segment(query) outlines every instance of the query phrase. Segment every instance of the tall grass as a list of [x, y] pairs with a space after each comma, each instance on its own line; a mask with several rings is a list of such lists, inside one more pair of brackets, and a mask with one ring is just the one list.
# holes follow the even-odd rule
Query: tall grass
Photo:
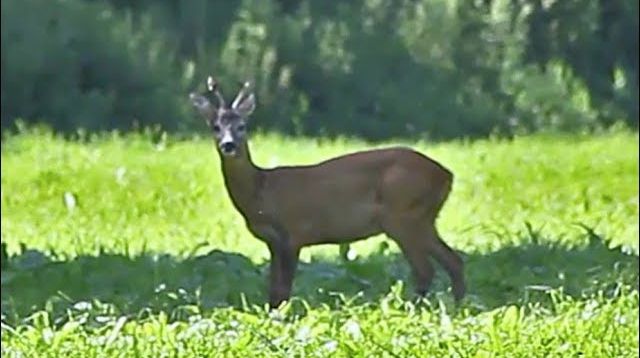
[[[569, 136], [540, 136], [468, 142], [409, 143], [455, 172], [454, 190], [438, 222], [446, 242], [464, 253], [469, 293], [461, 307], [452, 305], [447, 278], [439, 272], [430, 297], [417, 303], [412, 295], [410, 271], [395, 244], [382, 236], [353, 244], [354, 260], [340, 259], [336, 245], [320, 246], [304, 250], [294, 286], [293, 302], [277, 314], [264, 310], [268, 250], [250, 234], [229, 201], [221, 179], [218, 160], [209, 139], [175, 140], [170, 137], [99, 135], [81, 142], [60, 139], [47, 132], [27, 132], [5, 138], [2, 147], [2, 237], [3, 249], [2, 276], [2, 353], [11, 356], [383, 356], [638, 356], [638, 135], [624, 132], [589, 137]], [[256, 162], [263, 166], [312, 163], [335, 155], [373, 146], [353, 140], [293, 139], [261, 134], [250, 142]]]

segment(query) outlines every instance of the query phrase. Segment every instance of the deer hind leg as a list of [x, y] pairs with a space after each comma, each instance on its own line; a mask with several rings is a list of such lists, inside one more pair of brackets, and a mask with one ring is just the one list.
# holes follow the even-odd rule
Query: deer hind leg
[[414, 278], [416, 295], [423, 296], [428, 292], [434, 277], [434, 268], [430, 260], [430, 249], [428, 244], [424, 239], [422, 233], [415, 231], [415, 226], [408, 225], [389, 225], [385, 230], [388, 236], [394, 240], [399, 246], [405, 257], [409, 263]]
[[410, 245], [400, 245], [404, 255], [408, 260], [410, 264], [414, 278], [415, 293], [419, 296], [425, 296], [429, 290], [433, 281], [435, 271], [429, 257], [428, 250], [424, 247], [413, 247]]
[[397, 217], [392, 220], [387, 220], [385, 227], [385, 232], [398, 243], [403, 253], [409, 262], [416, 279], [416, 292], [422, 295], [427, 291], [433, 279], [434, 270], [429, 258], [433, 258], [444, 268], [451, 280], [453, 294], [456, 301], [460, 301], [465, 294], [465, 289], [463, 266], [463, 262], [459, 255], [448, 246], [440, 237], [432, 221], [421, 217], [412, 216], [402, 219]]
[[460, 301], [464, 297], [466, 289], [464, 279], [464, 265], [463, 261], [459, 255], [445, 243], [439, 235], [435, 227], [431, 226], [427, 231], [427, 242], [430, 248], [430, 251], [434, 259], [444, 268], [451, 280], [453, 294], [456, 301]]

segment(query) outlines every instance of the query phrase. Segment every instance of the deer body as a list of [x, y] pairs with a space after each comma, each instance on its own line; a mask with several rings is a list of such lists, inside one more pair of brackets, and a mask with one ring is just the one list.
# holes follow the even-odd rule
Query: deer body
[[[429, 258], [434, 258], [443, 265], [452, 280], [454, 297], [458, 300], [462, 298], [465, 290], [462, 260], [439, 236], [435, 227], [435, 220], [451, 189], [453, 175], [438, 163], [419, 153], [407, 148], [395, 148], [368, 150], [341, 156], [314, 165], [282, 167], [263, 169], [254, 164], [245, 138], [232, 128], [243, 128], [248, 114], [242, 110], [253, 109], [253, 95], [248, 96], [242, 89], [230, 109], [225, 109], [222, 96], [215, 90], [222, 104], [214, 112], [202, 96], [191, 94], [194, 104], [208, 120], [216, 133], [225, 185], [235, 208], [242, 214], [251, 233], [267, 244], [271, 254], [270, 293], [270, 306], [275, 307], [290, 296], [300, 250], [306, 246], [329, 243], [347, 243], [383, 233], [397, 242], [410, 264], [416, 281], [416, 292], [425, 294], [433, 278], [434, 270]], [[226, 122], [224, 118], [236, 118]], [[224, 133], [225, 124], [229, 133]]]
[[[350, 242], [384, 232], [385, 223], [394, 220], [394, 213], [403, 212], [407, 215], [426, 215], [430, 210], [432, 215], [439, 203], [430, 202], [431, 193], [436, 193], [442, 202], [448, 193], [452, 175], [445, 169], [418, 153], [405, 148], [394, 148], [360, 152], [339, 157], [315, 165], [291, 167], [280, 167], [266, 170], [257, 167], [247, 158], [221, 158], [225, 181], [231, 198], [237, 210], [241, 212], [253, 234], [267, 240], [271, 226], [281, 227], [296, 239], [294, 244], [301, 247], [316, 244]], [[240, 178], [251, 177], [255, 178], [245, 182]], [[242, 159], [244, 163], [228, 163]]]

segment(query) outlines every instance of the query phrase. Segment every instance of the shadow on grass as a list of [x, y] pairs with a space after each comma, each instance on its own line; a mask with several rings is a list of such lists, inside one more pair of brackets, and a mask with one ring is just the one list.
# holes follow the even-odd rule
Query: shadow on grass
[[[145, 254], [133, 257], [111, 254], [78, 257], [71, 260], [54, 260], [39, 251], [27, 250], [2, 261], [2, 314], [5, 321], [16, 322], [35, 311], [46, 310], [62, 320], [67, 312], [90, 308], [100, 314], [123, 314], [136, 316], [149, 312], [165, 312], [172, 318], [180, 319], [196, 311], [229, 306], [241, 307], [245, 298], [247, 303], [263, 305], [266, 300], [267, 263], [257, 265], [243, 255], [215, 250], [205, 255], [181, 259], [167, 255]], [[493, 253], [465, 255], [468, 290], [468, 303], [477, 309], [489, 309], [512, 303], [534, 302], [549, 303], [545, 288], [562, 288], [565, 293], [576, 297], [601, 290], [610, 290], [623, 283], [638, 287], [638, 257], [607, 248], [601, 241], [592, 239], [588, 245], [572, 249], [544, 244], [528, 244], [506, 247]], [[376, 300], [388, 293], [391, 286], [399, 280], [405, 281], [404, 297], [413, 298], [410, 272], [404, 258], [398, 254], [372, 254], [352, 262], [339, 260], [303, 263], [299, 266], [294, 287], [294, 295], [304, 299], [312, 306], [324, 304], [335, 307], [342, 303], [337, 291], [347, 298], [363, 292], [357, 302]], [[450, 296], [448, 279], [440, 268], [431, 294]]]

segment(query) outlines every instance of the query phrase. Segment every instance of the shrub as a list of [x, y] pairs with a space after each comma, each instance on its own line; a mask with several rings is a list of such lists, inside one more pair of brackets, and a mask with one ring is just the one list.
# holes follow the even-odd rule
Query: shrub
[[91, 130], [119, 128], [128, 129], [138, 123], [143, 126], [153, 124], [176, 128], [184, 117], [183, 90], [184, 84], [179, 81], [170, 51], [164, 46], [162, 38], [154, 33], [149, 26], [134, 30], [132, 19], [115, 15], [108, 5], [86, 3], [81, 1], [21, 0], [2, 1], [2, 123], [4, 127], [19, 116], [32, 121], [45, 118], [58, 130], [70, 130], [81, 127]]

